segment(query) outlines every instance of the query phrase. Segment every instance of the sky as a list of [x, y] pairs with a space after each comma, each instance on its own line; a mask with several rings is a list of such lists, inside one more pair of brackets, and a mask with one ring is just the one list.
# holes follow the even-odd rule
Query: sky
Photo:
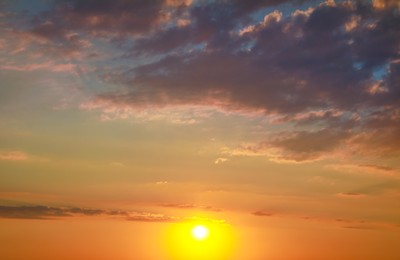
[[[12, 260], [108, 260], [225, 260], [400, 259], [400, 76], [400, 2], [396, 0], [346, 1], [264, 0], [0, 0], [0, 258]], [[195, 241], [188, 231], [198, 223], [209, 228], [209, 237], [203, 241]]]

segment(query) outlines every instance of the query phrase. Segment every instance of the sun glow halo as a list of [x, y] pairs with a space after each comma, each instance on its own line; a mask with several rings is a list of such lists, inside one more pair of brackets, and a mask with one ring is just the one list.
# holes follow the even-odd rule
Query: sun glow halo
[[213, 260], [229, 260], [234, 252], [236, 236], [233, 231], [230, 225], [223, 222], [213, 221], [208, 219], [204, 220], [198, 220], [170, 224], [170, 228], [168, 233], [166, 233], [165, 244], [168, 254], [172, 260], [206, 260], [204, 259]]
[[195, 238], [197, 240], [203, 240], [207, 238], [209, 234], [209, 229], [206, 227], [202, 225], [198, 225], [194, 227], [193, 226], [192, 233], [191, 231], [193, 238]]

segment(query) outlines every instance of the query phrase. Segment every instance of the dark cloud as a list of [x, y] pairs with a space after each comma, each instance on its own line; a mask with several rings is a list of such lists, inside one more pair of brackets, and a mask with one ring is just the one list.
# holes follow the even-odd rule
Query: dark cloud
[[364, 68], [373, 68], [377, 66], [383, 65], [390, 59], [399, 59], [399, 54], [398, 50], [400, 42], [399, 36], [400, 26], [400, 16], [398, 10], [390, 8], [374, 12], [369, 16], [365, 16], [360, 22], [362, 26], [355, 30], [353, 37], [354, 37], [354, 45], [353, 47], [358, 59], [362, 64]]
[[45, 219], [58, 217], [62, 217], [71, 216], [69, 213], [62, 209], [58, 208], [42, 206], [20, 206], [16, 207], [8, 206], [0, 206], [0, 217], [5, 218], [14, 218], [37, 219]]
[[87, 215], [96, 215], [104, 213], [98, 210], [94, 210], [74, 208], [65, 208], [51, 207], [38, 205], [36, 206], [0, 206], [0, 217], [5, 218], [13, 218], [36, 219], [52, 219], [62, 217], [70, 217], [74, 214]]
[[[156, 62], [136, 68], [118, 76], [118, 81], [132, 87], [132, 92], [122, 95], [110, 94], [99, 96], [116, 103], [139, 104], [144, 101], [149, 104], [158, 104], [164, 102], [175, 104], [195, 103], [200, 104], [217, 104], [226, 108], [246, 108], [285, 113], [303, 112], [309, 110], [331, 107], [343, 109], [354, 109], [364, 106], [367, 102], [376, 103], [395, 93], [393, 89], [376, 96], [368, 94], [365, 90], [374, 82], [373, 71], [383, 64], [398, 58], [396, 46], [399, 42], [397, 25], [398, 16], [394, 11], [389, 14], [379, 12], [375, 13], [377, 26], [369, 28], [363, 20], [353, 31], [346, 31], [345, 26], [352, 16], [358, 16], [357, 11], [344, 5], [333, 6], [323, 5], [312, 11], [310, 15], [298, 14], [284, 19], [272, 14], [264, 23], [256, 25], [252, 30], [242, 36], [238, 36], [233, 29], [235, 20], [223, 12], [210, 10], [199, 10], [193, 14], [194, 25], [181, 28], [175, 27], [147, 39], [139, 40], [136, 47], [138, 53], [164, 52], [176, 48], [192, 47], [192, 51], [173, 54]], [[361, 50], [365, 49], [383, 50], [374, 58]], [[385, 84], [389, 84], [389, 78], [396, 73], [394, 69], [389, 71], [389, 75]], [[215, 20], [215, 24], [197, 24], [204, 20], [210, 23]], [[209, 16], [206, 18], [198, 18], [199, 14]], [[376, 41], [378, 46], [369, 46]], [[390, 24], [393, 23], [392, 27], [379, 24]], [[367, 48], [360, 45], [364, 44], [369, 44]], [[196, 48], [193, 45], [203, 43]]]
[[317, 131], [301, 131], [283, 132], [272, 135], [268, 140], [252, 145], [244, 145], [233, 151], [228, 153], [232, 155], [264, 155], [277, 162], [307, 162], [321, 159], [330, 154], [338, 148], [343, 146], [344, 142], [352, 135], [350, 133], [342, 130], [328, 129], [324, 129]]
[[105, 0], [86, 0], [82, 1], [76, 0], [61, 0], [56, 2], [55, 13], [50, 15], [55, 22], [61, 27], [80, 30], [84, 30], [94, 34], [108, 32], [137, 34], [146, 32], [162, 20], [167, 18], [167, 13], [163, 13], [164, 1], [160, 0], [145, 1], [143, 0], [134, 0], [130, 1], [124, 0], [109, 1]]
[[[307, 2], [307, 0], [293, 0], [295, 1], [289, 0], [249, 0], [245, 1], [237, 0], [234, 0], [230, 1], [235, 7], [238, 11], [239, 15], [242, 14], [248, 14], [250, 13], [266, 7], [278, 6], [285, 3], [296, 4]], [[308, 1], [311, 2], [313, 1]]]
[[81, 216], [97, 216], [101, 215], [114, 217], [118, 217], [124, 220], [131, 221], [156, 222], [160, 222], [179, 221], [179, 218], [156, 213], [135, 211], [113, 210], [93, 209], [73, 207], [51, 207], [39, 205], [35, 206], [0, 206], [0, 218], [29, 219], [56, 219], [68, 217]]
[[360, 198], [365, 196], [366, 195], [362, 193], [352, 192], [345, 192], [337, 194], [339, 197], [350, 198]]
[[253, 215], [258, 216], [267, 217], [274, 216], [277, 214], [273, 213], [264, 211], [256, 211], [252, 213]]
[[16, 23], [18, 30], [24, 32], [26, 36], [35, 39], [31, 44], [38, 51], [51, 55], [73, 57], [79, 55], [81, 50], [92, 46], [93, 39], [99, 39], [107, 41], [114, 40], [114, 43], [122, 39], [127, 40], [134, 36], [147, 35], [159, 27], [163, 27], [169, 24], [174, 17], [180, 15], [181, 9], [186, 7], [186, 1], [182, 0], [153, 0], [149, 1], [139, 0], [119, 0], [115, 1], [99, 0], [57, 0], [48, 2], [52, 4], [48, 10], [37, 13], [32, 17], [24, 18], [25, 22]]
[[388, 107], [371, 113], [366, 120], [362, 130], [352, 138], [351, 143], [356, 149], [361, 154], [385, 156], [398, 156], [400, 153], [400, 111], [399, 107], [389, 106]]
[[[314, 130], [307, 129], [288, 131], [256, 145], [252, 149], [277, 149], [286, 153], [285, 159], [297, 161], [315, 160], [345, 144], [353, 151], [383, 156], [388, 155], [397, 156], [400, 152], [399, 134], [400, 110], [400, 15], [398, 3], [390, 1], [343, 1], [318, 4], [314, 1], [294, 1], [307, 5], [308, 10], [296, 10], [293, 4], [293, 14], [283, 14], [278, 11], [282, 4], [294, 3], [286, 0], [215, 1], [156, 0], [152, 1], [136, 0], [97, 1], [57, 0], [49, 11], [42, 12], [21, 29], [26, 37], [48, 53], [62, 53], [70, 56], [79, 54], [79, 50], [95, 48], [95, 41], [107, 39], [101, 43], [111, 48], [117, 47], [126, 60], [132, 59], [132, 66], [123, 59], [116, 70], [112, 65], [95, 69], [108, 84], [121, 85], [123, 90], [98, 94], [85, 108], [93, 107], [108, 110], [121, 108], [125, 109], [160, 108], [171, 106], [207, 106], [232, 112], [255, 111], [279, 117], [282, 123], [292, 123], [296, 127], [314, 126]], [[112, 60], [112, 64], [118, 64], [118, 60]]]
[[172, 27], [136, 41], [133, 53], [140, 55], [164, 54], [161, 59], [111, 76], [111, 81], [128, 87], [128, 91], [100, 94], [94, 100], [98, 107], [117, 106], [137, 108], [158, 106], [195, 105], [213, 106], [231, 111], [262, 111], [267, 114], [279, 114], [282, 121], [293, 122], [300, 127], [310, 125], [318, 126], [318, 130], [304, 130], [285, 133], [257, 145], [251, 149], [275, 148], [281, 150], [287, 160], [302, 161], [317, 159], [345, 144], [357, 151], [370, 151], [376, 155], [395, 155], [400, 152], [399, 135], [399, 103], [400, 93], [399, 79], [400, 13], [392, 4], [379, 9], [370, 3], [352, 2], [319, 5], [307, 11], [296, 11], [291, 16], [285, 17], [277, 11], [267, 14], [261, 22], [243, 23], [242, 13], [249, 14], [266, 6], [257, 0], [245, 4], [241, 2], [216, 2], [195, 6], [187, 12], [188, 25]]
[[[290, 133], [289, 136], [283, 137], [279, 137], [271, 142], [270, 141], [270, 145], [284, 150], [283, 154], [288, 155], [293, 154], [293, 159], [296, 160], [314, 159], [320, 155], [333, 150], [337, 147], [342, 145], [342, 141], [348, 137], [348, 133], [341, 131], [336, 131], [329, 129], [324, 129], [316, 132], [310, 132], [306, 131]], [[290, 159], [290, 155], [288, 158]]]

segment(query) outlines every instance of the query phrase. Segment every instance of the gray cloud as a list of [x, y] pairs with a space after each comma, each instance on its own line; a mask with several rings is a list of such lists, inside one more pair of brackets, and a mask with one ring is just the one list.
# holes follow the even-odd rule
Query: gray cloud
[[73, 207], [52, 207], [40, 205], [36, 205], [32, 206], [0, 206], [0, 218], [27, 219], [42, 219], [44, 220], [55, 219], [78, 216], [88, 216], [86, 217], [105, 215], [103, 216], [117, 217], [129, 221], [156, 222], [162, 222], [179, 221], [181, 218], [166, 215], [158, 213], [135, 211], [115, 210], [93, 209]]
[[[249, 110], [263, 111], [267, 114], [279, 114], [289, 122], [294, 122], [297, 126], [316, 125], [320, 129], [316, 131], [305, 130], [292, 132], [259, 144], [257, 148], [274, 147], [287, 152], [285, 159], [301, 161], [319, 158], [345, 143], [352, 149], [360, 152], [364, 150], [379, 156], [399, 154], [400, 148], [398, 134], [400, 86], [399, 75], [400, 16], [396, 7], [390, 6], [379, 9], [368, 3], [352, 2], [333, 5], [322, 4], [307, 12], [296, 12], [287, 18], [276, 12], [268, 14], [261, 23], [250, 24], [242, 33], [234, 29], [238, 24], [239, 11], [231, 6], [224, 12], [218, 3], [192, 8], [190, 15], [194, 23], [182, 28], [176, 27], [163, 31], [155, 36], [140, 40], [135, 47], [137, 52], [142, 54], [163, 53], [177, 48], [181, 49], [155, 62], [140, 66], [117, 75], [114, 82], [127, 86], [130, 91], [101, 94], [94, 100], [99, 104], [136, 107], [180, 105], [200, 105], [213, 106], [232, 111]], [[308, 118], [298, 118], [297, 115], [310, 114]], [[329, 111], [322, 115], [312, 111]], [[185, 48], [192, 49], [189, 53]]]
[[13, 218], [36, 219], [46, 219], [60, 217], [64, 217], [71, 216], [70, 211], [59, 208], [43, 206], [19, 206], [15, 207], [11, 206], [0, 206], [0, 217], [5, 218]]
[[[287, 153], [283, 159], [298, 161], [316, 160], [345, 145], [350, 150], [364, 155], [383, 156], [396, 156], [400, 154], [400, 83], [400, 14], [398, 5], [389, 1], [352, 1], [318, 4], [314, 1], [294, 1], [310, 6], [309, 10], [295, 10], [296, 5], [292, 5], [293, 13], [289, 15], [279, 13], [279, 5], [293, 3], [285, 0], [259, 1], [173, 1], [161, 0], [147, 1], [137, 0], [95, 1], [59, 0], [48, 10], [37, 15], [27, 24], [16, 26], [23, 37], [28, 38], [38, 48], [48, 52], [72, 56], [82, 49], [90, 49], [94, 41], [99, 40], [110, 48], [118, 48], [126, 60], [133, 59], [132, 66], [125, 60], [116, 68], [103, 63], [96, 71], [110, 84], [123, 87], [96, 95], [84, 108], [93, 108], [106, 110], [156, 108], [175, 106], [207, 106], [231, 112], [254, 111], [279, 117], [282, 123], [293, 123], [295, 129], [259, 142], [252, 149], [277, 149]], [[258, 17], [264, 11], [264, 18]]]
[[154, 0], [150, 1], [136, 0], [129, 1], [123, 0], [112, 1], [96, 0], [87, 0], [83, 1], [75, 0], [57, 0], [53, 9], [45, 18], [51, 17], [53, 23], [56, 23], [58, 28], [65, 28], [79, 30], [84, 30], [94, 34], [109, 32], [114, 32], [124, 34], [136, 34], [146, 32], [162, 20], [167, 14], [162, 12], [166, 2], [162, 0]]
[[313, 161], [325, 158], [327, 155], [331, 155], [333, 151], [343, 147], [344, 144], [352, 135], [348, 132], [341, 129], [323, 129], [316, 131], [289, 131], [277, 133], [270, 136], [269, 139], [255, 144], [244, 145], [226, 152], [231, 155], [251, 155], [255, 156], [260, 155], [264, 155], [277, 162], [304, 162]]
[[[369, 6], [351, 8], [343, 4], [335, 6], [323, 5], [314, 9], [310, 15], [300, 14], [285, 18], [270, 17], [269, 22], [256, 25], [252, 31], [240, 37], [234, 34], [234, 19], [218, 9], [215, 14], [207, 9], [198, 12], [203, 15], [216, 15], [215, 19], [211, 17], [203, 18], [194, 17], [197, 22], [194, 27], [172, 28], [145, 40], [139, 41], [136, 47], [138, 53], [166, 52], [170, 49], [204, 43], [197, 51], [172, 54], [159, 61], [130, 70], [118, 77], [119, 82], [132, 87], [132, 91], [124, 94], [105, 94], [98, 97], [117, 103], [122, 103], [135, 105], [168, 103], [177, 104], [193, 103], [224, 106], [228, 109], [237, 108], [263, 109], [267, 112], [293, 113], [330, 107], [348, 110], [358, 109], [368, 105], [378, 105], [382, 102], [394, 104], [393, 95], [398, 96], [393, 77], [397, 78], [395, 69], [390, 69], [383, 83], [387, 87], [388, 92], [370, 96], [365, 90], [374, 82], [373, 71], [381, 66], [398, 58], [398, 46], [399, 42], [397, 21], [399, 18], [395, 11], [378, 11]], [[351, 21], [351, 17], [359, 17], [358, 25], [354, 30], [346, 31], [345, 24]], [[202, 20], [209, 21], [217, 20], [209, 31], [206, 25], [198, 25]], [[370, 16], [362, 16], [365, 8], [369, 9]], [[195, 39], [194, 35], [204, 35], [203, 39]], [[374, 17], [373, 25], [367, 24]], [[393, 68], [398, 66], [394, 63], [389, 63]], [[201, 8], [212, 8], [208, 6]]]

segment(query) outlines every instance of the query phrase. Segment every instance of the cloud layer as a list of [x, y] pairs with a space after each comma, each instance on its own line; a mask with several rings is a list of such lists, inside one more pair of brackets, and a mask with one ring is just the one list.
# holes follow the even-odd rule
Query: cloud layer
[[[275, 160], [300, 162], [318, 160], [336, 152], [359, 153], [365, 156], [398, 156], [400, 152], [400, 14], [397, 1], [328, 1], [319, 3], [315, 1], [189, 1], [185, 0], [127, 1], [89, 1], [57, 0], [46, 9], [18, 21], [18, 14], [3, 12], [2, 21], [8, 28], [3, 30], [7, 38], [0, 44], [1, 48], [18, 56], [35, 51], [43, 56], [62, 57], [68, 62], [56, 63], [47, 61], [18, 64], [6, 60], [2, 69], [17, 70], [47, 69], [51, 71], [79, 70], [71, 61], [89, 62], [87, 72], [93, 73], [104, 83], [116, 86], [108, 91], [98, 91], [80, 107], [86, 110], [96, 109], [102, 111], [104, 119], [119, 117], [126, 118], [141, 111], [183, 108], [210, 108], [230, 113], [256, 113], [267, 118], [274, 117], [274, 122], [288, 125], [288, 131], [279, 133], [246, 148], [236, 146], [232, 149], [264, 154]], [[196, 119], [185, 118], [184, 122], [197, 123]], [[111, 55], [113, 51], [119, 55]]]
[[0, 206], [0, 218], [29, 219], [56, 219], [77, 216], [105, 216], [122, 218], [129, 221], [154, 222], [164, 222], [179, 221], [180, 218], [176, 217], [163, 215], [158, 213], [115, 210], [92, 209], [75, 207], [52, 207], [40, 205], [36, 205], [34, 206]]

